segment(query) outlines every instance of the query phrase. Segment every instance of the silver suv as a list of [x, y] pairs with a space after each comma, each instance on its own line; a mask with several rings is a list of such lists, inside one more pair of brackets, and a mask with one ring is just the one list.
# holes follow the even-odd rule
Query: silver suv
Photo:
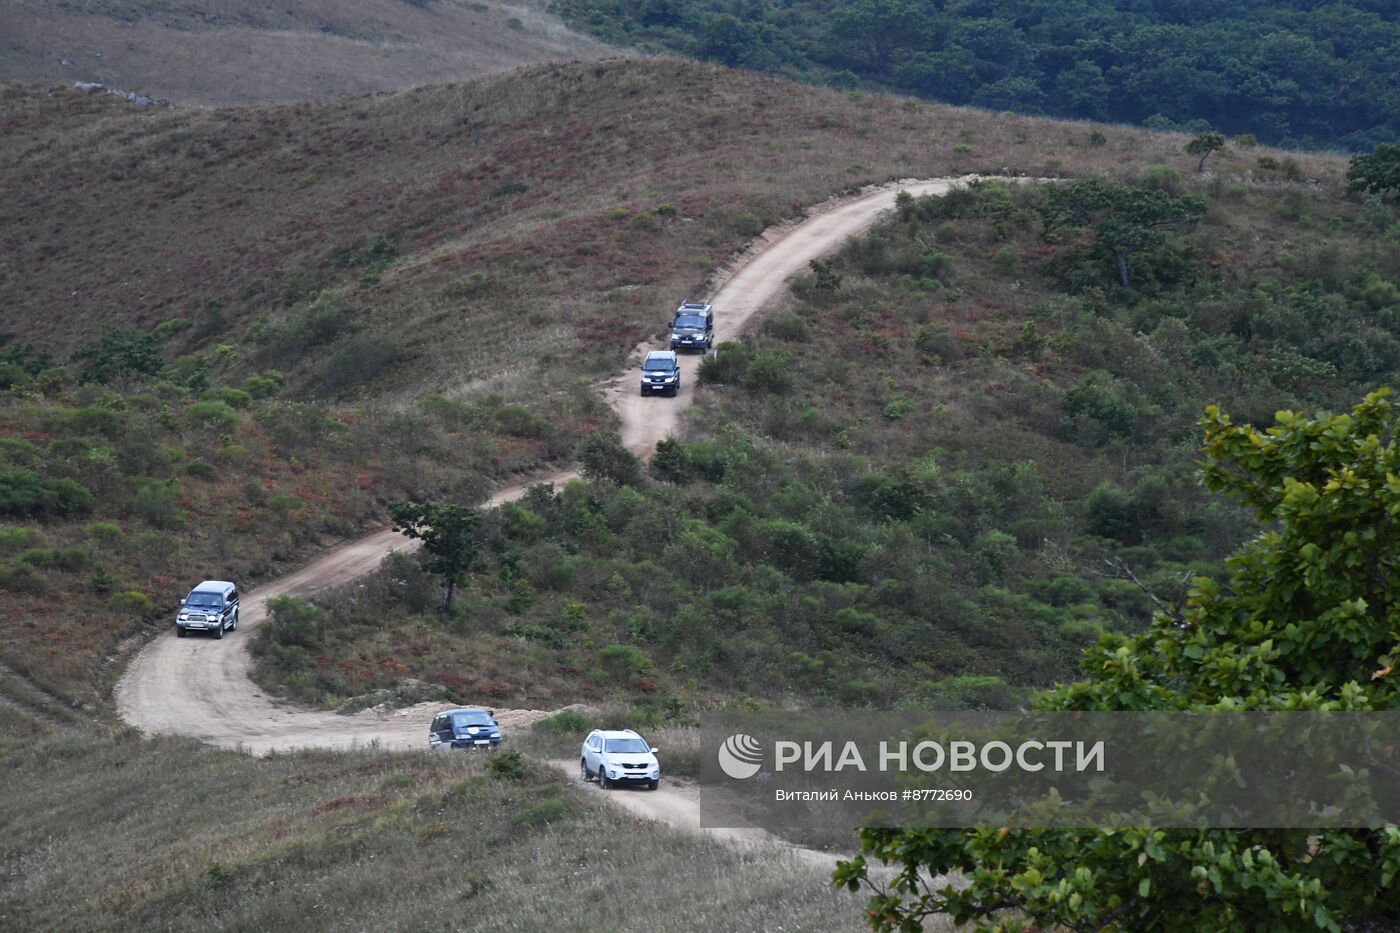
[[239, 597], [235, 584], [227, 581], [204, 581], [196, 586], [186, 598], [180, 600], [181, 608], [177, 616], [177, 636], [183, 638], [189, 631], [200, 631], [208, 632], [220, 640], [226, 631], [236, 630], [238, 625]]
[[656, 754], [660, 750], [650, 745], [634, 730], [593, 730], [584, 742], [581, 751], [581, 777], [586, 781], [597, 779], [601, 788], [608, 788], [616, 785], [643, 783], [652, 791], [659, 787], [660, 769]]

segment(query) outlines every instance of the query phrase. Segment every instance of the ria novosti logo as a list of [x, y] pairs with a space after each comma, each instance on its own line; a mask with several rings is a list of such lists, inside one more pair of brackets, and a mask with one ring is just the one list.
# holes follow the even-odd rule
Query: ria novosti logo
[[[1013, 769], [1033, 773], [1048, 769], [1054, 772], [1105, 772], [1105, 740], [1025, 740], [1014, 746], [1000, 739], [982, 743], [965, 740], [879, 741], [877, 747], [864, 749], [856, 742], [774, 740], [773, 744], [773, 771], [778, 774], [786, 771], [836, 773], [847, 771], [909, 772], [1001, 772]], [[734, 733], [721, 743], [716, 758], [724, 775], [742, 781], [758, 774], [764, 763], [765, 743], [746, 733]]]
[[720, 767], [724, 774], [733, 779], [747, 779], [757, 774], [762, 767], [763, 747], [759, 740], [747, 734], [739, 733], [730, 736], [721, 744], [717, 756]]

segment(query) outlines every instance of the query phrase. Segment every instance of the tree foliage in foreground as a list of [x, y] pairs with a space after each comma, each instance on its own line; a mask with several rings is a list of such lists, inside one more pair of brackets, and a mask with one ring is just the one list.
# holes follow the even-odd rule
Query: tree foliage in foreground
[[[1349, 414], [1312, 417], [1282, 411], [1267, 432], [1236, 424], [1213, 406], [1205, 412], [1203, 475], [1207, 486], [1256, 511], [1263, 530], [1230, 558], [1227, 588], [1199, 579], [1182, 614], [1160, 614], [1144, 634], [1106, 634], [1083, 658], [1088, 679], [1043, 693], [1037, 705], [1046, 710], [1389, 710], [1400, 706], [1395, 662], [1400, 661], [1400, 444], [1388, 389], [1371, 394]], [[941, 912], [985, 930], [1021, 930], [1024, 924], [1075, 930], [1173, 930], [1340, 929], [1364, 920], [1388, 929], [1400, 922], [1400, 827], [1390, 825], [1369, 830], [1175, 830], [1065, 831], [1006, 829], [862, 831], [862, 856], [837, 868], [835, 881], [855, 889], [866, 877], [866, 857], [900, 866], [900, 875], [870, 900], [868, 917], [874, 930], [919, 930], [923, 918]], [[920, 877], [960, 871], [970, 883], [928, 890]]]

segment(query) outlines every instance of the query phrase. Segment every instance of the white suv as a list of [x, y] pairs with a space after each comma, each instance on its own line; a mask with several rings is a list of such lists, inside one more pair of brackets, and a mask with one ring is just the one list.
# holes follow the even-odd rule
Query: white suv
[[659, 786], [660, 768], [655, 755], [658, 749], [650, 746], [633, 730], [614, 731], [595, 730], [589, 734], [582, 746], [581, 757], [582, 778], [586, 781], [596, 778], [602, 788], [607, 788], [619, 784], [644, 783], [653, 791]]

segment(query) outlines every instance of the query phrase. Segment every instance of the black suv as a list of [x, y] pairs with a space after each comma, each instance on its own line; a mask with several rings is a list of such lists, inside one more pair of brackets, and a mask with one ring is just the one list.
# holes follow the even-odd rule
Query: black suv
[[494, 718], [494, 711], [477, 708], [461, 708], [438, 713], [431, 723], [428, 738], [430, 748], [436, 750], [479, 748], [493, 749], [499, 746], [502, 740], [501, 728]]
[[650, 351], [644, 362], [641, 375], [640, 392], [644, 396], [651, 392], [665, 392], [673, 396], [677, 395], [681, 385], [681, 374], [677, 357], [675, 351]]
[[679, 307], [673, 317], [670, 327], [670, 349], [675, 350], [685, 348], [707, 350], [712, 346], [714, 337], [713, 315], [709, 305], [696, 302], [687, 302]]

